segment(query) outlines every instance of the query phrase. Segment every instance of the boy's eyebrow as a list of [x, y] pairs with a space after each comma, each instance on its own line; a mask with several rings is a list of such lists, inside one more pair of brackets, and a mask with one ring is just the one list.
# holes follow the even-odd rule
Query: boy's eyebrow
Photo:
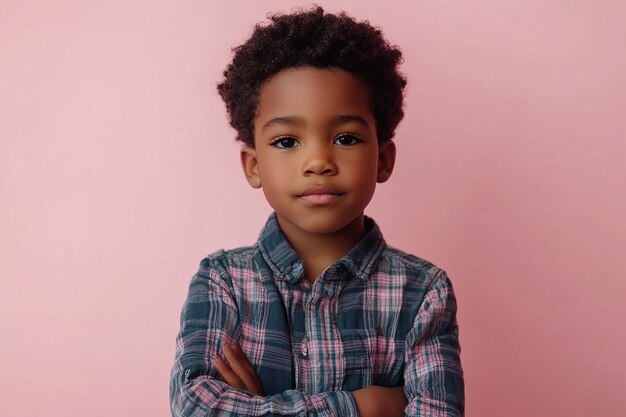
[[268, 121], [262, 128], [263, 130], [274, 125], [282, 125], [291, 126], [301, 124], [303, 124], [304, 120], [303, 118], [296, 116], [287, 116], [281, 117], [274, 118]]
[[[302, 124], [304, 123], [304, 118], [297, 116], [285, 116], [271, 119], [262, 127], [262, 131], [263, 130], [274, 125], [281, 125], [292, 126]], [[337, 115], [332, 117], [332, 125], [340, 125], [348, 123], [355, 122], [364, 126], [365, 127], [370, 127], [366, 120], [362, 117], [357, 115]]]
[[362, 117], [358, 115], [338, 115], [333, 117], [333, 121], [335, 125], [339, 125], [348, 123], [353, 122], [355, 122], [364, 126], [365, 127], [369, 127], [369, 125], [366, 120]]

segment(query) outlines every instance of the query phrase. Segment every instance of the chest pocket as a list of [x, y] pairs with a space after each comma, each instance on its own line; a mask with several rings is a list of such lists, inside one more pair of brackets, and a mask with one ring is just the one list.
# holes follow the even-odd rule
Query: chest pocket
[[354, 391], [361, 388], [373, 385], [374, 374], [373, 359], [371, 354], [372, 338], [376, 333], [371, 329], [360, 329], [346, 329], [341, 332], [343, 348], [344, 374], [343, 389], [347, 391]]
[[356, 329], [346, 329], [342, 331], [344, 370], [344, 378], [343, 389], [351, 391], [372, 385], [392, 387], [401, 385], [403, 380], [404, 362], [404, 341], [399, 342], [383, 334], [379, 328], [358, 328]]

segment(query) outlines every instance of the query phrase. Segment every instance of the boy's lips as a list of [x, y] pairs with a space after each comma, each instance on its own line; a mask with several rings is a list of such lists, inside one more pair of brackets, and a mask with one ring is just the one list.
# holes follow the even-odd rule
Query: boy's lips
[[306, 189], [307, 190], [297, 197], [314, 204], [325, 204], [333, 201], [342, 195], [343, 193], [331, 187], [314, 185]]

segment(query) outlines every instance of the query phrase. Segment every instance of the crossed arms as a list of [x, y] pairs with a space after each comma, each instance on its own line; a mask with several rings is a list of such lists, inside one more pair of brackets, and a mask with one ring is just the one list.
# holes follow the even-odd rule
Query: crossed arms
[[[459, 359], [458, 330], [455, 317], [456, 305], [449, 280], [444, 272], [434, 278], [406, 340], [404, 387], [391, 388], [372, 386], [351, 392], [345, 391], [330, 391], [314, 394], [307, 394], [297, 390], [288, 390], [277, 395], [265, 396], [257, 375], [239, 346], [228, 339], [234, 333], [238, 317], [236, 305], [218, 271], [210, 271], [194, 276], [181, 316], [181, 329], [177, 338], [176, 353], [170, 387], [171, 410], [173, 417], [241, 416], [402, 416], [463, 416], [463, 382]], [[192, 310], [195, 303], [202, 303], [202, 317]], [[221, 352], [225, 358], [218, 357]]]
[[[245, 355], [237, 343], [232, 344], [224, 343], [223, 348], [224, 360], [217, 356], [213, 357], [213, 364], [230, 387], [243, 390], [255, 395], [264, 396], [260, 381]], [[403, 387], [388, 388], [388, 387], [371, 386], [352, 392], [360, 417], [378, 417], [382, 416], [395, 417], [404, 416], [404, 412], [407, 402]]]

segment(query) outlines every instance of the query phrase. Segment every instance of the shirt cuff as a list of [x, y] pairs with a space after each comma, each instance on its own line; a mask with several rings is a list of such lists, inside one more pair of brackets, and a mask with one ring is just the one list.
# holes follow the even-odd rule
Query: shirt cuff
[[333, 391], [329, 393], [328, 403], [332, 416], [343, 417], [360, 417], [355, 399], [351, 392], [347, 391]]

